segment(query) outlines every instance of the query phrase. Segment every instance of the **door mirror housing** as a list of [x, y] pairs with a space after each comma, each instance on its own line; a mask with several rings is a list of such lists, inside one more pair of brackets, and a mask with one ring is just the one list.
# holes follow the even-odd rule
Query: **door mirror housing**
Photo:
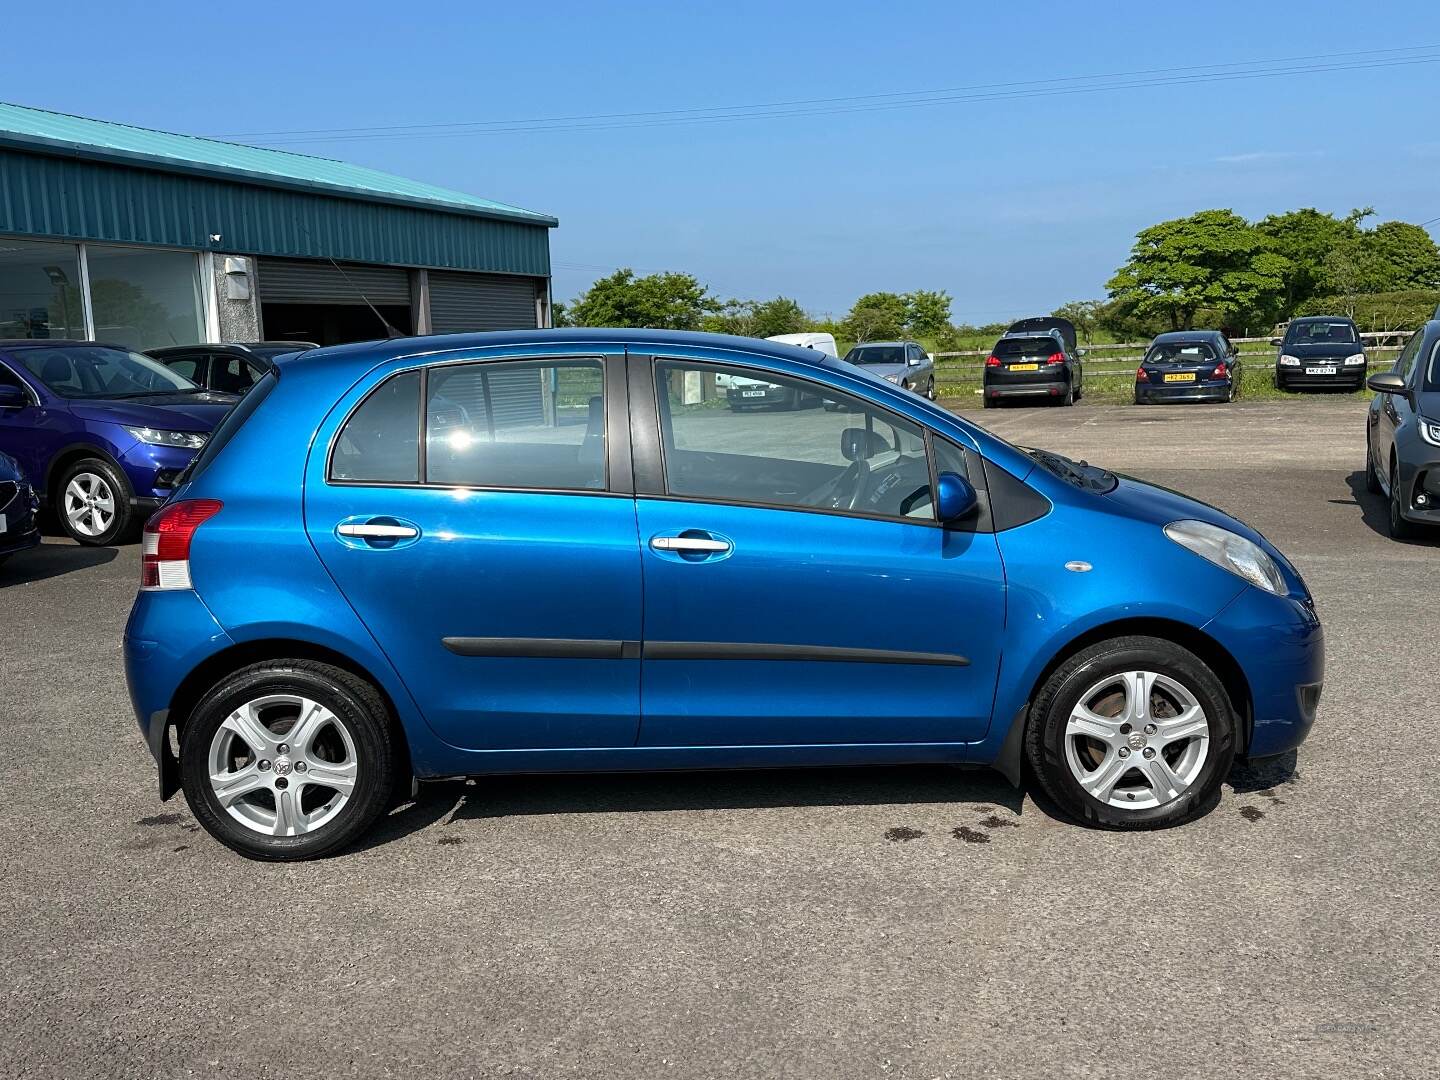
[[1077, 348], [1075, 351], [1075, 355], [1077, 359], [1085, 357], [1088, 351], [1084, 348]]
[[1273, 347], [1279, 347], [1283, 344], [1283, 340], [1278, 337], [1274, 337], [1269, 340], [1269, 344]]
[[953, 472], [941, 472], [937, 478], [937, 494], [936, 503], [938, 520], [943, 524], [960, 519], [975, 511], [978, 506], [978, 494], [967, 478]]
[[1403, 378], [1399, 375], [1392, 372], [1385, 372], [1370, 376], [1367, 381], [1367, 386], [1373, 391], [1384, 394], [1403, 394], [1407, 389]]
[[29, 404], [28, 398], [23, 390], [18, 386], [8, 385], [0, 385], [0, 409], [7, 408], [22, 408]]

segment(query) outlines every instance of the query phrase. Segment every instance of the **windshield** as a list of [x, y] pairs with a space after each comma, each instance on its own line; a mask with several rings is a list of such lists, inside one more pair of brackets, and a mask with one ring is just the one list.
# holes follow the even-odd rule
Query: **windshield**
[[11, 353], [51, 391], [67, 399], [106, 398], [128, 398], [200, 392], [196, 384], [160, 362], [141, 354], [107, 346], [76, 345], [67, 347], [15, 348]]
[[1167, 364], [1204, 363], [1216, 360], [1216, 353], [1209, 344], [1201, 342], [1172, 342], [1154, 345], [1146, 355], [1144, 363]]
[[1354, 325], [1345, 321], [1325, 321], [1323, 322], [1295, 323], [1290, 326], [1285, 337], [1285, 343], [1296, 345], [1323, 344], [1354, 344], [1357, 340]]
[[1056, 339], [1047, 336], [1031, 338], [1003, 338], [998, 340], [992, 354], [1001, 359], [1020, 358], [1044, 358], [1061, 351]]
[[899, 345], [889, 345], [885, 346], [864, 346], [852, 348], [846, 355], [845, 360], [855, 365], [903, 365], [905, 361], [905, 348]]

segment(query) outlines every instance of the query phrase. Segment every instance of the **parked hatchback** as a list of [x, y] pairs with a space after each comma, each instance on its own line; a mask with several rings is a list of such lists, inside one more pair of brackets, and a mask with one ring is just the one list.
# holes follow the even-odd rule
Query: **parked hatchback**
[[317, 348], [316, 343], [293, 341], [268, 341], [263, 342], [208, 345], [174, 346], [149, 350], [148, 354], [203, 388], [241, 395], [247, 392], [269, 368], [275, 356]]
[[[1027, 766], [1060, 808], [1087, 824], [1146, 829], [1187, 820], [1211, 805], [1235, 755], [1274, 756], [1298, 745], [1312, 724], [1323, 678], [1322, 630], [1301, 577], [1261, 535], [1211, 506], [1044, 451], [1025, 451], [883, 379], [813, 351], [739, 338], [636, 330], [537, 331], [374, 342], [282, 358], [219, 428], [172, 501], [147, 524], [141, 583], [124, 639], [128, 683], [141, 730], [158, 762], [162, 799], [181, 786], [197, 820], [221, 842], [253, 858], [294, 859], [332, 851], [361, 835], [410, 780], [476, 774], [940, 762], [992, 764], [1016, 781]], [[749, 415], [720, 408], [715, 376], [761, 379], [841, 407]]]
[[1189, 401], [1230, 402], [1239, 395], [1241, 366], [1237, 352], [1222, 332], [1211, 330], [1193, 330], [1159, 334], [1150, 344], [1136, 372], [1135, 404]]
[[982, 407], [990, 408], [1007, 399], [1037, 399], [1055, 401], [1068, 407], [1083, 396], [1083, 351], [1077, 347], [1075, 327], [1067, 320], [1055, 317], [1037, 317], [1019, 320], [998, 340], [984, 364], [982, 375]]
[[912, 391], [933, 401], [936, 397], [935, 368], [933, 359], [919, 343], [911, 341], [868, 342], [852, 347], [844, 357], [845, 362], [866, 368], [872, 374], [904, 389]]
[[1440, 525], [1440, 319], [1428, 322], [1407, 341], [1390, 372], [1371, 376], [1368, 386], [1377, 392], [1367, 414], [1366, 441], [1366, 486], [1370, 492], [1386, 495], [1390, 535], [1399, 539], [1415, 536], [1422, 528]]
[[1367, 359], [1356, 324], [1348, 318], [1337, 316], [1295, 318], [1288, 326], [1283, 338], [1272, 339], [1271, 344], [1279, 348], [1275, 371], [1275, 385], [1280, 390], [1325, 389], [1356, 391], [1362, 388], [1366, 380]]
[[237, 397], [207, 391], [147, 356], [117, 346], [88, 342], [26, 339], [0, 343], [0, 450], [16, 458], [67, 534], [84, 545], [104, 545], [125, 539], [172, 491], [182, 473]]

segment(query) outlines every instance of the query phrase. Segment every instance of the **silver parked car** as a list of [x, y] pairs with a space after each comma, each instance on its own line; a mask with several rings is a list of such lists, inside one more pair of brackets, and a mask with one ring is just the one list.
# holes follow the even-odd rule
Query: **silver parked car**
[[843, 359], [906, 389], [932, 400], [936, 399], [935, 368], [933, 359], [918, 343], [911, 341], [889, 341], [885, 342], [868, 342], [854, 346]]

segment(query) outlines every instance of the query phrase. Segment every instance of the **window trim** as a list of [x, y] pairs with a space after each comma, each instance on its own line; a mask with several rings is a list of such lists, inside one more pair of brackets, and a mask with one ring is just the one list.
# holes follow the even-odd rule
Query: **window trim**
[[[674, 502], [796, 512], [909, 525], [943, 530], [947, 527], [936, 519], [934, 464], [930, 441], [932, 430], [929, 426], [853, 393], [804, 377], [742, 362], [663, 355], [630, 358], [640, 361], [635, 370], [648, 389], [650, 401], [639, 400], [632, 414], [651, 413], [644, 421], [653, 424], [653, 429], [637, 431], [637, 443], [649, 443], [657, 460], [653, 463], [641, 460], [641, 451], [636, 453], [636, 474], [653, 467], [658, 469], [658, 477], [648, 476], [645, 488], [658, 482], [659, 491], [642, 490], [642, 483], [637, 477], [636, 496]], [[766, 379], [796, 381], [818, 388], [826, 395], [844, 398], [918, 428], [924, 447], [931, 488], [931, 514], [929, 518], [908, 517], [851, 510], [679, 494], [669, 491], [663, 416], [660, 410], [659, 367], [662, 363], [709, 368], [740, 368], [759, 372]]]
[[[616, 426], [612, 421], [612, 410], [627, 409], [624, 356], [597, 353], [530, 356], [460, 357], [398, 369], [385, 376], [365, 393], [347, 412], [331, 434], [326, 454], [324, 482], [327, 487], [350, 488], [422, 489], [436, 491], [460, 490], [505, 493], [574, 495], [634, 498], [633, 485], [624, 464], [629, 458], [629, 438], [624, 438], [624, 448], [616, 446], [614, 437]], [[601, 489], [530, 487], [426, 481], [427, 458], [428, 390], [429, 373], [432, 369], [483, 364], [510, 363], [543, 363], [597, 361], [601, 367], [603, 400], [605, 412], [605, 487]], [[354, 416], [372, 396], [393, 379], [419, 372], [418, 481], [356, 480], [337, 478], [333, 475], [333, 459], [341, 434]], [[628, 437], [628, 424], [623, 431]]]

